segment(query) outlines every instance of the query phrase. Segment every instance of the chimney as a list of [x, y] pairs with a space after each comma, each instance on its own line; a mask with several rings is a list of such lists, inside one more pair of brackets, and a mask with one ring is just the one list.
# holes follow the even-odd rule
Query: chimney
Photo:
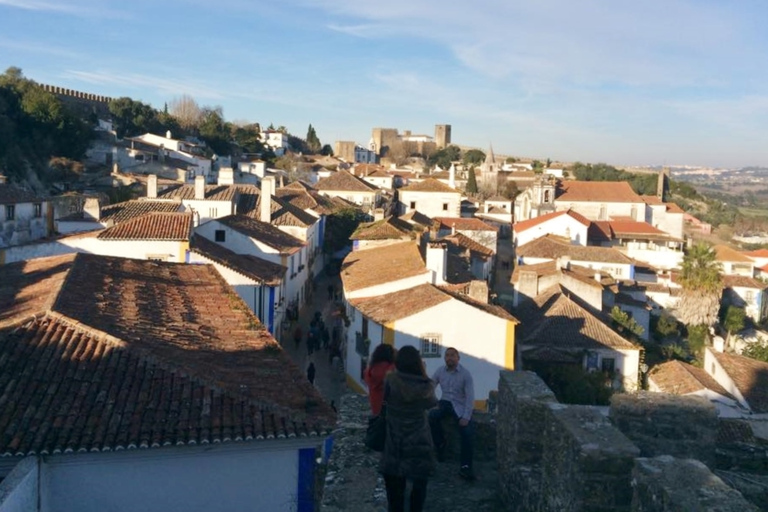
[[384, 219], [384, 209], [382, 208], [377, 208], [373, 210], [373, 213], [374, 221], [379, 221]]
[[218, 185], [234, 185], [234, 170], [230, 167], [222, 167], [218, 173]]
[[147, 182], [147, 198], [153, 199], [157, 198], [158, 190], [158, 186], [157, 175], [153, 174], [149, 174]]
[[724, 352], [724, 347], [725, 343], [724, 339], [720, 336], [715, 336], [713, 339], [713, 347], [715, 351], [722, 353]]
[[596, 281], [599, 283], [601, 283], [601, 273], [599, 272], [595, 272], [594, 277], [595, 281]]
[[483, 280], [471, 280], [469, 287], [468, 296], [471, 298], [481, 302], [487, 304], [488, 302], [489, 291], [487, 282]]
[[428, 242], [426, 249], [426, 268], [431, 271], [431, 283], [437, 285], [445, 284], [446, 280], [447, 258], [447, 250], [445, 244], [441, 243]]
[[255, 173], [258, 177], [262, 178], [266, 175], [265, 174], [266, 165], [264, 161], [258, 161], [254, 162]]
[[267, 176], [262, 179], [261, 184], [261, 196], [260, 205], [259, 220], [266, 223], [271, 223], [271, 199], [275, 189], [275, 178], [272, 176]]
[[84, 219], [89, 220], [100, 221], [100, 203], [98, 197], [88, 197], [85, 201], [83, 209]]
[[452, 163], [449, 169], [449, 185], [452, 189], [456, 187], [455, 180], [455, 176], [456, 172], [455, 165]]
[[172, 133], [169, 129], [166, 133], [166, 138], [168, 139], [172, 139]]
[[197, 200], [205, 200], [205, 186], [206, 188], [205, 176], [201, 175], [197, 175], [199, 176], [195, 176], [194, 187], [194, 198]]
[[570, 267], [570, 256], [562, 256], [557, 258], [556, 263], [556, 269], [559, 270], [563, 269], [568, 270]]

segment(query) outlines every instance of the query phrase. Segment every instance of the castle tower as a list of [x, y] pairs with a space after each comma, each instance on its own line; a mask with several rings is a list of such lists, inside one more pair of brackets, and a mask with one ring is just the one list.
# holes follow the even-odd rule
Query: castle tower
[[438, 149], [444, 148], [451, 144], [451, 125], [446, 124], [444, 125], [435, 125], [435, 143]]

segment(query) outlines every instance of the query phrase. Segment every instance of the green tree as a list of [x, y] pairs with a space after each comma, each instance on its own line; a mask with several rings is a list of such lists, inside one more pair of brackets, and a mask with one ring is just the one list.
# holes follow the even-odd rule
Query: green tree
[[486, 155], [483, 151], [476, 149], [472, 149], [465, 152], [462, 158], [463, 166], [469, 166], [482, 164], [485, 161]]
[[679, 336], [679, 326], [677, 321], [665, 310], [660, 315], [655, 323], [654, 329], [654, 337], [659, 340], [662, 340], [666, 338]]
[[314, 127], [309, 123], [306, 140], [307, 146], [310, 153], [316, 154], [320, 152], [322, 145], [317, 135]]
[[510, 164], [515, 163], [519, 160], [516, 158], [512, 157], [508, 157], [505, 161], [505, 163]]
[[754, 359], [768, 363], [768, 343], [764, 342], [759, 342], [757, 343], [753, 343], [748, 346], [742, 351], [742, 355]]
[[332, 148], [329, 144], [324, 144], [326, 145], [323, 145], [320, 151], [320, 154], [324, 156], [333, 156], [334, 152]]
[[324, 252], [331, 254], [337, 252], [349, 246], [350, 242], [349, 238], [365, 218], [364, 212], [356, 208], [346, 208], [335, 212], [328, 216], [326, 220], [326, 229], [324, 243]]
[[468, 178], [466, 186], [466, 192], [470, 194], [474, 194], [478, 193], [478, 186], [474, 167], [470, 167], [468, 174]]
[[452, 162], [460, 160], [461, 155], [461, 151], [459, 147], [454, 145], [450, 145], [438, 151], [431, 155], [427, 161], [428, 165], [433, 166], [437, 165], [444, 169], [449, 168]]
[[260, 139], [260, 127], [258, 123], [239, 126], [232, 126], [232, 139], [241, 149], [244, 153], [260, 153], [264, 150], [264, 146]]
[[125, 136], [134, 136], [146, 133], [158, 133], [162, 131], [158, 118], [158, 112], [151, 106], [138, 101], [135, 101], [128, 97], [122, 97], [111, 100], [109, 104], [109, 110], [113, 117], [116, 123], [116, 132], [119, 139]]
[[231, 131], [230, 127], [224, 120], [222, 107], [218, 106], [216, 107], [205, 107], [201, 109], [199, 128], [199, 135], [201, 139], [205, 141], [208, 147], [214, 152], [219, 155], [229, 155], [231, 151], [230, 143]]
[[680, 281], [682, 288], [682, 294], [677, 310], [677, 318], [687, 326], [703, 325], [709, 327], [717, 321], [722, 287], [722, 280], [720, 270], [720, 266], [713, 248], [707, 244], [699, 242], [688, 250], [683, 259]]
[[640, 336], [644, 333], [644, 329], [627, 313], [621, 310], [618, 306], [614, 306], [611, 311], [611, 317], [614, 324], [620, 332], [628, 335], [628, 337], [639, 340]]
[[745, 327], [746, 314], [744, 308], [737, 307], [730, 304], [726, 309], [723, 321], [723, 326], [727, 331], [729, 336], [733, 333], [741, 331]]

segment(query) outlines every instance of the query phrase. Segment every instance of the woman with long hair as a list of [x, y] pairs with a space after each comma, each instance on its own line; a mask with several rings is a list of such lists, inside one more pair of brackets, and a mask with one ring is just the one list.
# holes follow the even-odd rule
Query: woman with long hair
[[377, 416], [380, 412], [384, 395], [384, 380], [387, 374], [395, 368], [395, 351], [392, 346], [382, 343], [375, 348], [368, 366], [364, 372], [364, 380], [368, 387], [368, 396], [373, 416]]
[[410, 498], [410, 511], [421, 512], [426, 498], [427, 479], [435, 472], [435, 459], [432, 439], [426, 413], [437, 404], [433, 383], [426, 373], [418, 350], [412, 346], [405, 346], [398, 351], [395, 363], [395, 371], [388, 374], [385, 380], [386, 418], [387, 425], [385, 445], [379, 468], [385, 480], [389, 512], [399, 512], [404, 510], [406, 482], [410, 479], [413, 483]]

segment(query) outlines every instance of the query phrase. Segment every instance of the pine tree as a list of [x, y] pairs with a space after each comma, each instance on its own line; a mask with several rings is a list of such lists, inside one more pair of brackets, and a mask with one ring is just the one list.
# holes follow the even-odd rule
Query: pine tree
[[308, 130], [306, 139], [307, 145], [311, 153], [317, 153], [322, 149], [322, 145], [319, 139], [313, 126], [310, 123]]
[[478, 187], [474, 167], [471, 167], [469, 171], [467, 184], [466, 187], [466, 192], [472, 194], [478, 193]]

